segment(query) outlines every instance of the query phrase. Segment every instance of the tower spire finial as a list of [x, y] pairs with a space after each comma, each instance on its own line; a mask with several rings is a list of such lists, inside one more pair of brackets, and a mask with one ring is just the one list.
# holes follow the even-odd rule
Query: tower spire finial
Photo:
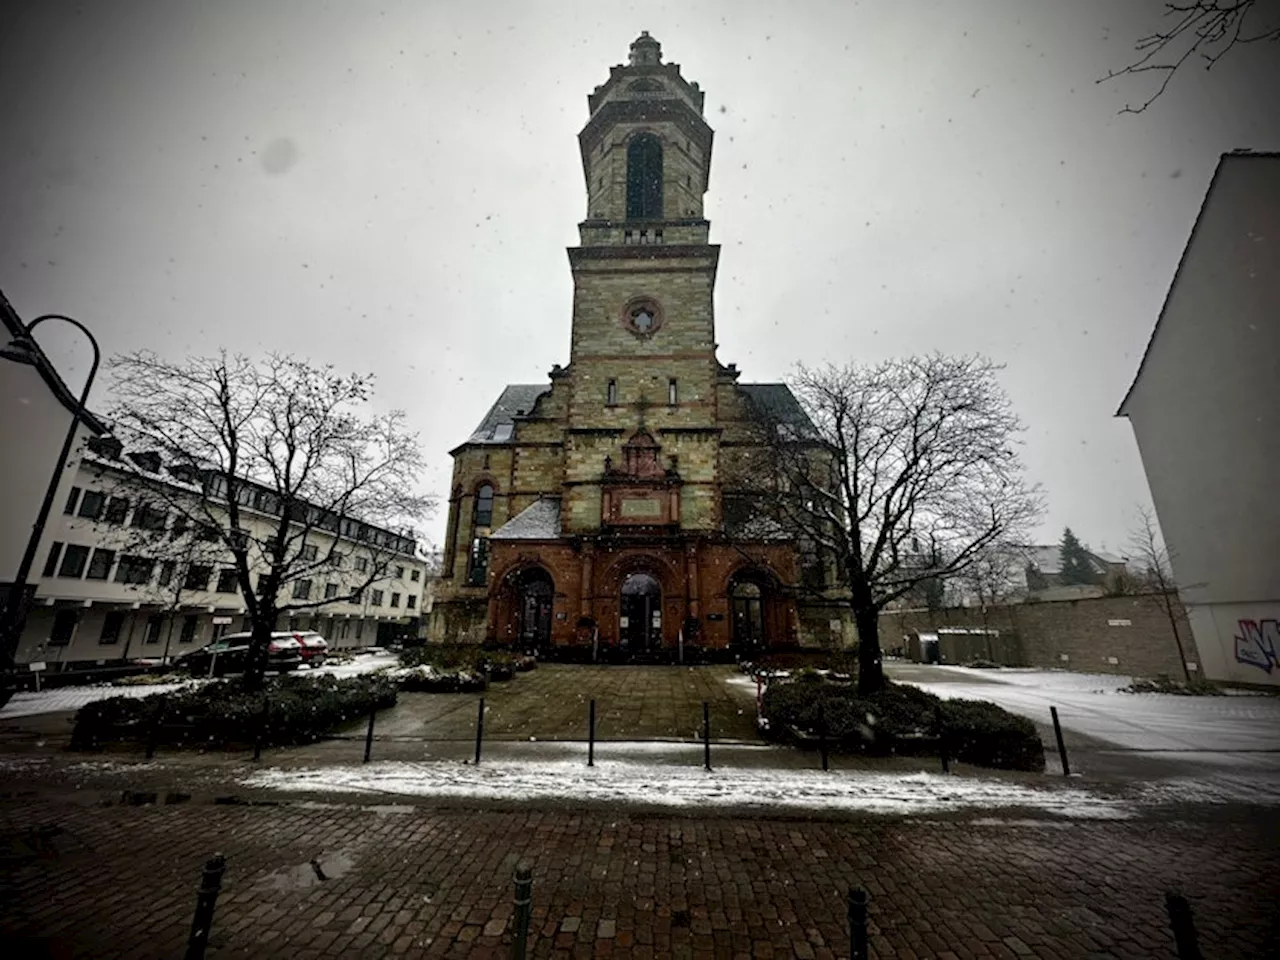
[[648, 31], [642, 31], [640, 36], [631, 44], [629, 62], [631, 66], [655, 66], [661, 64], [662, 56], [660, 43], [649, 35]]

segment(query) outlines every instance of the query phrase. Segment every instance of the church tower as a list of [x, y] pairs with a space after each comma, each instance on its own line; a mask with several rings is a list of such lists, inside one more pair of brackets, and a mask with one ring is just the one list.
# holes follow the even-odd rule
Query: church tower
[[750, 458], [754, 410], [813, 429], [785, 384], [739, 384], [737, 367], [720, 365], [716, 353], [714, 290], [720, 248], [710, 242], [702, 201], [709, 187], [713, 134], [703, 115], [704, 95], [664, 58], [658, 41], [644, 32], [631, 45], [629, 55], [588, 98], [589, 116], [579, 138], [587, 204], [577, 246], [568, 249], [573, 288], [568, 364], [551, 369], [548, 382], [508, 385], [469, 438], [453, 450], [454, 476], [443, 563], [429, 629], [432, 640], [502, 643], [557, 656], [645, 660], [707, 659], [808, 642], [840, 642], [839, 605], [802, 599], [801, 590], [823, 574], [733, 486], [734, 468]]

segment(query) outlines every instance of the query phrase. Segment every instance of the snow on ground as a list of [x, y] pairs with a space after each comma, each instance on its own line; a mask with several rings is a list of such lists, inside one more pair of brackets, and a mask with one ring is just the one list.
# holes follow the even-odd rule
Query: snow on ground
[[[1128, 677], [1019, 669], [982, 670], [936, 665], [929, 672], [941, 671], [942, 682], [905, 680], [941, 697], [988, 700], [1041, 723], [1050, 722], [1050, 705], [1057, 707], [1063, 727], [1135, 751], [1202, 751], [1207, 753], [1280, 750], [1280, 697], [1264, 696], [1193, 697], [1168, 694], [1125, 694], [1118, 691], [1131, 682]], [[947, 682], [949, 673], [970, 682]]]
[[907, 775], [734, 768], [715, 772], [612, 760], [599, 761], [592, 767], [579, 759], [555, 761], [498, 761], [477, 766], [450, 762], [389, 762], [310, 769], [268, 769], [242, 779], [244, 786], [281, 791], [490, 800], [521, 800], [557, 799], [575, 802], [632, 803], [682, 809], [706, 808], [765, 809], [776, 812], [836, 811], [902, 815], [969, 809], [1027, 808], [1076, 819], [1123, 819], [1134, 815], [1128, 802], [1106, 798], [1078, 787], [1037, 788], [1009, 780], [969, 778], [919, 773]]
[[327, 664], [313, 671], [303, 670], [304, 675], [313, 672], [333, 675], [337, 677], [352, 677], [385, 668], [398, 666], [399, 661], [395, 654], [380, 650], [375, 653], [359, 654], [351, 662], [339, 664]]
[[132, 685], [112, 686], [108, 684], [89, 686], [65, 687], [39, 692], [22, 692], [15, 694], [0, 712], [0, 720], [64, 711], [74, 711], [88, 703], [113, 697], [144, 697], [152, 694], [169, 692], [183, 688], [191, 681], [148, 685]]

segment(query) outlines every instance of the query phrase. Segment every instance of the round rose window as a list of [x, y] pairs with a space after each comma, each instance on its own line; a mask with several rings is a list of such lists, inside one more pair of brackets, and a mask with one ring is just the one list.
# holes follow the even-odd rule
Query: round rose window
[[629, 301], [624, 311], [623, 318], [624, 325], [633, 333], [641, 337], [647, 337], [656, 332], [661, 325], [661, 313], [658, 304], [650, 298], [644, 297]]

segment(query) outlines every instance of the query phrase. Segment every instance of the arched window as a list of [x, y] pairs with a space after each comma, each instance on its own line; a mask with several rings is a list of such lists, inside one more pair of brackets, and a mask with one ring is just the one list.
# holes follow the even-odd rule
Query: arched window
[[657, 137], [650, 134], [640, 134], [632, 139], [627, 149], [627, 194], [626, 215], [628, 219], [661, 219], [663, 202], [663, 160], [661, 143]]
[[492, 485], [486, 483], [477, 488], [474, 512], [474, 526], [478, 528], [491, 526], [492, 521], [494, 494], [494, 489]]

